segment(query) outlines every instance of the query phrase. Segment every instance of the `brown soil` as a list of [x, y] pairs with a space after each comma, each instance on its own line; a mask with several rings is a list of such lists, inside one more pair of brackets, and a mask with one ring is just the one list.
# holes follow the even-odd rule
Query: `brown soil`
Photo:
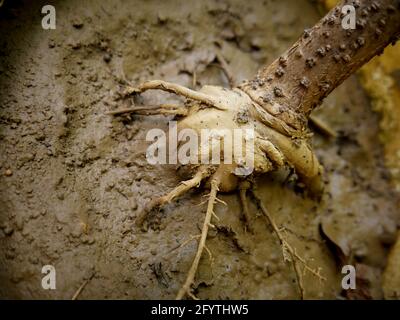
[[[41, 1], [7, 1], [0, 9], [0, 62], [0, 297], [24, 299], [70, 299], [85, 280], [90, 279], [78, 298], [157, 299], [173, 298], [183, 282], [196, 250], [195, 240], [180, 249], [176, 247], [199, 232], [206, 206], [200, 205], [207, 190], [200, 189], [190, 193], [151, 218], [151, 229], [142, 233], [133, 222], [150, 198], [173, 188], [181, 180], [172, 166], [150, 166], [145, 160], [146, 130], [157, 127], [167, 129], [168, 117], [111, 117], [105, 112], [123, 106], [118, 97], [126, 80], [134, 83], [159, 78], [193, 87], [193, 74], [197, 80], [196, 89], [205, 84], [228, 85], [225, 76], [215, 63], [215, 54], [219, 51], [230, 63], [231, 68], [238, 80], [251, 78], [260, 66], [270, 62], [293, 43], [305, 28], [314, 25], [321, 15], [314, 3], [305, 0], [255, 1], [76, 1], [56, 1], [57, 30], [41, 29]], [[289, 240], [313, 267], [320, 267], [327, 281], [321, 283], [309, 273], [304, 276], [306, 298], [335, 299], [341, 294], [341, 257], [359, 264], [364, 285], [362, 294], [354, 297], [382, 297], [381, 272], [386, 263], [387, 249], [393, 243], [399, 220], [399, 199], [389, 180], [379, 139], [379, 117], [371, 111], [370, 101], [354, 75], [337, 89], [315, 113], [338, 133], [338, 139], [330, 139], [316, 132], [314, 140], [317, 153], [326, 170], [326, 189], [321, 203], [306, 198], [296, 190], [292, 181], [284, 182], [287, 172], [270, 173], [258, 181], [259, 194], [278, 224], [286, 227]], [[299, 295], [291, 265], [283, 262], [280, 246], [270, 227], [251, 204], [253, 233], [245, 232], [238, 194], [220, 196], [229, 206], [218, 204], [216, 210], [219, 220], [216, 231], [210, 231], [208, 246], [214, 256], [212, 261], [205, 255], [201, 262], [196, 283], [196, 296], [206, 299], [297, 299]], [[57, 272], [57, 290], [43, 290], [41, 286], [41, 267], [48, 264], [54, 265]], [[145, 104], [177, 101], [172, 96], [154, 92], [142, 95]]]

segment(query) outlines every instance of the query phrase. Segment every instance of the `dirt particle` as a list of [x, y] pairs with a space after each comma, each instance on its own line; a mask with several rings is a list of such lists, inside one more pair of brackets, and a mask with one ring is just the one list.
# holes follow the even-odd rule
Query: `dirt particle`
[[305, 29], [303, 33], [303, 38], [309, 38], [311, 35], [311, 29]]
[[366, 25], [366, 23], [367, 23], [365, 19], [360, 19], [360, 20], [356, 22], [356, 27], [359, 29], [364, 29]]
[[308, 78], [304, 76], [300, 81], [300, 83], [304, 88], [308, 88], [310, 84], [310, 82]]
[[368, 14], [368, 10], [364, 9], [361, 11], [361, 16], [363, 17], [367, 17], [369, 13]]
[[164, 14], [162, 13], [158, 13], [157, 19], [160, 24], [163, 24], [167, 22], [168, 21], [168, 17]]
[[339, 54], [335, 54], [333, 57], [333, 59], [337, 62], [339, 62], [341, 57], [340, 56]]
[[48, 47], [50, 48], [54, 48], [56, 44], [55, 43], [54, 39], [50, 39], [48, 43]]
[[7, 169], [6, 171], [5, 169], [4, 175], [8, 177], [12, 176], [13, 173], [11, 169]]
[[284, 97], [284, 94], [282, 89], [278, 87], [274, 87], [274, 89], [273, 90], [276, 97]]
[[282, 56], [279, 58], [279, 63], [282, 67], [286, 67], [287, 65], [287, 58]]
[[396, 8], [392, 5], [390, 5], [387, 7], [387, 11], [390, 13], [392, 13], [396, 12]]
[[272, 99], [271, 94], [267, 93], [262, 97], [263, 102], [267, 103], [271, 102]]
[[7, 224], [3, 229], [3, 230], [5, 234], [5, 235], [10, 236], [11, 236], [14, 231], [13, 227], [11, 227], [11, 226]]
[[378, 3], [374, 1], [371, 6], [371, 9], [376, 12], [378, 12], [380, 8], [380, 7], [379, 3]]
[[107, 63], [109, 63], [111, 61], [112, 57], [111, 53], [108, 53], [108, 52], [103, 56], [103, 60]]
[[334, 15], [330, 15], [332, 16], [328, 17], [327, 21], [328, 25], [333, 25], [335, 22], [337, 17]]
[[321, 48], [318, 48], [316, 52], [319, 56], [324, 57], [326, 54], [325, 50], [322, 46]]
[[84, 24], [81, 20], [77, 19], [75, 19], [72, 24], [74, 28], [79, 29], [81, 29], [84, 25]]
[[343, 56], [342, 57], [343, 61], [347, 63], [351, 61], [351, 57], [347, 54]]
[[314, 67], [316, 63], [316, 59], [312, 57], [308, 58], [306, 60], [306, 66], [310, 68]]
[[282, 67], [278, 67], [276, 71], [275, 70], [275, 75], [278, 77], [282, 77], [285, 73], [284, 69]]
[[358, 37], [357, 40], [357, 42], [359, 46], [363, 46], [365, 43], [365, 39], [362, 37]]
[[382, 32], [378, 27], [377, 29], [376, 27], [375, 32], [376, 37], [379, 37], [382, 33]]

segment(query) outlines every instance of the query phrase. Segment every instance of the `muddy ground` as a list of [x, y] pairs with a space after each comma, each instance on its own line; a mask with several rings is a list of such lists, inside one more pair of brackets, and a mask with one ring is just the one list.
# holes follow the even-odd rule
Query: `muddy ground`
[[[201, 204], [207, 191], [201, 188], [190, 193], [151, 217], [149, 231], [141, 232], [133, 222], [150, 198], [172, 189], [180, 180], [173, 166], [150, 166], [145, 159], [146, 146], [145, 133], [153, 127], [167, 129], [168, 118], [159, 116], [146, 117], [134, 116], [112, 117], [105, 112], [128, 105], [118, 97], [128, 80], [133, 83], [155, 78], [176, 82], [197, 89], [206, 84], [228, 85], [226, 77], [215, 62], [216, 53], [222, 53], [238, 81], [252, 77], [260, 66], [273, 60], [321, 17], [323, 11], [315, 2], [303, 0], [229, 1], [55, 1], [57, 30], [42, 30], [41, 1], [7, 1], [0, 9], [0, 172], [0, 297], [23, 299], [70, 299], [82, 284], [87, 283], [78, 298], [165, 299], [174, 297], [184, 280], [196, 249], [194, 240], [182, 248], [176, 248], [199, 231], [206, 207]], [[258, 179], [258, 193], [278, 224], [286, 228], [288, 240], [312, 267], [319, 267], [326, 280], [321, 282], [307, 272], [304, 276], [305, 298], [383, 298], [381, 277], [389, 247], [393, 244], [400, 217], [398, 196], [395, 192], [384, 164], [383, 149], [379, 140], [379, 116], [371, 110], [370, 100], [356, 76], [352, 76], [327, 99], [316, 115], [332, 127], [339, 137], [333, 139], [316, 132], [314, 142], [319, 157], [325, 168], [326, 189], [321, 202], [308, 199], [295, 186], [293, 180], [285, 181], [288, 172], [270, 174]], [[278, 240], [255, 206], [251, 205], [253, 233], [245, 231], [238, 194], [220, 196], [228, 205], [217, 204], [217, 230], [210, 232], [208, 243], [213, 259], [203, 256], [195, 285], [196, 296], [205, 299], [296, 299], [300, 297], [292, 265], [284, 262]], [[341, 288], [341, 266], [347, 263], [357, 264], [359, 289], [346, 294]], [[54, 265], [57, 273], [57, 290], [45, 290], [41, 288], [42, 265]], [[154, 92], [144, 94], [141, 103], [152, 104], [178, 101], [174, 96]]]

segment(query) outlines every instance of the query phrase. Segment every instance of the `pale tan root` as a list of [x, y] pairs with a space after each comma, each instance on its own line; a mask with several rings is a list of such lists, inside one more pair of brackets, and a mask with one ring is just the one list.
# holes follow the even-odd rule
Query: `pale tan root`
[[269, 212], [260, 199], [255, 193], [253, 189], [253, 195], [256, 201], [264, 216], [272, 227], [280, 242], [282, 248], [282, 252], [283, 256], [285, 262], [292, 262], [293, 266], [296, 276], [299, 289], [300, 295], [303, 300], [304, 296], [304, 287], [302, 281], [302, 276], [299, 268], [298, 261], [304, 268], [304, 270], [309, 272], [319, 279], [320, 281], [324, 281], [327, 279], [321, 275], [321, 269], [319, 268], [315, 269], [309, 266], [305, 259], [298, 255], [295, 249], [288, 243], [283, 234], [283, 229], [279, 229]]
[[[213, 211], [217, 196], [220, 179], [214, 175], [211, 181], [211, 189], [206, 213], [198, 246], [196, 254], [193, 261], [186, 278], [185, 282], [179, 291], [176, 297], [176, 300], [181, 300], [186, 295], [194, 297], [191, 291], [191, 287], [193, 283], [204, 248], [207, 250], [205, 245], [209, 227], [212, 226], [211, 221], [212, 217], [214, 213]], [[209, 252], [211, 260], [212, 260], [211, 252]]]
[[152, 200], [149, 203], [140, 215], [136, 218], [136, 226], [142, 226], [145, 219], [150, 212], [157, 207], [160, 207], [171, 202], [175, 198], [182, 195], [191, 189], [199, 186], [202, 180], [209, 175], [209, 171], [204, 167], [200, 167], [197, 173], [191, 179], [182, 182], [169, 193], [161, 197]]
[[222, 106], [219, 100], [214, 97], [201, 92], [196, 91], [174, 83], [168, 82], [161, 80], [152, 80], [144, 83], [135, 88], [136, 87], [128, 87], [126, 94], [140, 93], [144, 92], [148, 90], [153, 90], [157, 89], [172, 93], [194, 100], [198, 101], [208, 106], [217, 108], [218, 109], [225, 110], [226, 108]]
[[118, 115], [128, 113], [133, 113], [141, 115], [153, 115], [157, 114], [174, 115], [180, 115], [184, 116], [188, 113], [187, 109], [183, 106], [171, 104], [163, 104], [157, 107], [151, 106], [141, 106], [126, 108], [110, 111], [105, 114], [110, 115]]

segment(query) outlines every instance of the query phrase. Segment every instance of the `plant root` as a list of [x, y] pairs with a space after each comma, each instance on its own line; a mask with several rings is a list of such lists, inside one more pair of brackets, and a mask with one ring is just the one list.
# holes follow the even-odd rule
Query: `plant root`
[[152, 80], [143, 83], [137, 87], [133, 87], [131, 86], [127, 87], [125, 94], [127, 95], [134, 94], [142, 93], [148, 90], [161, 90], [185, 97], [189, 99], [195, 100], [200, 102], [210, 107], [216, 108], [221, 110], [225, 110], [227, 108], [222, 105], [220, 100], [214, 97], [201, 92], [190, 89], [175, 83], [168, 82], [161, 80]]
[[188, 112], [186, 108], [182, 106], [178, 105], [170, 104], [163, 104], [157, 107], [149, 106], [140, 106], [128, 108], [121, 109], [110, 111], [105, 114], [110, 115], [119, 115], [127, 113], [132, 113], [142, 115], [153, 115], [157, 114], [174, 115], [179, 115], [184, 116], [188, 114]]
[[248, 181], [244, 181], [240, 183], [239, 188], [239, 195], [242, 208], [243, 212], [243, 216], [245, 220], [245, 231], [253, 232], [252, 231], [252, 229], [250, 225], [250, 218], [251, 216], [248, 204], [247, 196], [247, 192], [250, 188], [250, 184]]
[[137, 217], [136, 221], [136, 225], [143, 228], [143, 224], [148, 215], [153, 209], [162, 207], [166, 204], [170, 203], [174, 199], [182, 195], [189, 191], [191, 189], [199, 186], [203, 179], [209, 175], [209, 170], [204, 167], [200, 167], [196, 174], [190, 179], [182, 182], [169, 193], [161, 197], [152, 200], [149, 203], [139, 216]]
[[310, 123], [321, 133], [326, 136], [330, 138], [335, 138], [337, 137], [337, 133], [324, 121], [317, 117], [313, 114], [310, 114], [309, 119]]
[[302, 274], [299, 263], [304, 267], [304, 272], [307, 271], [311, 273], [321, 281], [326, 281], [326, 278], [321, 275], [321, 268], [316, 269], [309, 266], [305, 259], [298, 255], [295, 248], [294, 248], [289, 244], [284, 235], [284, 229], [278, 227], [273, 219], [271, 215], [260, 199], [252, 189], [253, 196], [256, 201], [258, 206], [261, 210], [264, 216], [272, 227], [281, 244], [283, 258], [285, 262], [291, 262], [296, 275], [297, 282], [301, 299], [304, 299], [305, 292], [302, 280]]
[[235, 87], [236, 85], [236, 81], [235, 77], [231, 71], [229, 65], [221, 53], [216, 53], [216, 57], [219, 63], [220, 68], [221, 68], [225, 75], [231, 88]]
[[94, 275], [95, 274], [91, 274], [89, 278], [84, 281], [74, 294], [72, 298], [70, 299], [72, 300], [76, 300], [79, 296], [85, 287], [93, 277]]
[[219, 189], [220, 180], [218, 176], [214, 175], [211, 181], [211, 189], [206, 213], [198, 246], [197, 251], [191, 266], [187, 275], [186, 280], [176, 296], [176, 300], [181, 300], [186, 295], [187, 295], [193, 298], [193, 295], [191, 291], [191, 287], [193, 283], [204, 248], [209, 252], [210, 258], [212, 262], [212, 257], [211, 252], [207, 249], [205, 245], [209, 227], [214, 225], [210, 224], [214, 213], [214, 207]]

